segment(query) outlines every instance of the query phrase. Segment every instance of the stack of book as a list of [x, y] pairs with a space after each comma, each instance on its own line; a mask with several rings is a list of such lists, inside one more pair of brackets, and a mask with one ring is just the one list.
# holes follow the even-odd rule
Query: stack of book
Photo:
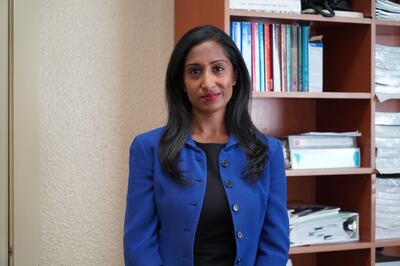
[[[322, 37], [316, 38], [314, 42], [310, 42], [310, 26], [297, 24], [275, 24], [252, 22], [231, 21], [231, 36], [233, 40], [242, 54], [252, 80], [253, 91], [261, 92], [274, 91], [301, 91], [305, 92], [310, 91], [322, 91]], [[319, 62], [311, 65], [310, 60]], [[311, 71], [312, 70], [313, 75], [309, 75]], [[309, 69], [318, 67], [318, 69]]]
[[376, 239], [400, 238], [400, 174], [396, 175], [385, 175], [377, 176], [376, 183]]
[[300, 246], [304, 245], [343, 242], [358, 241], [359, 239], [359, 222], [358, 213], [340, 211], [340, 207], [301, 203], [290, 203], [288, 205], [290, 230], [290, 242], [291, 246]]
[[378, 99], [382, 102], [389, 99], [400, 99], [400, 47], [387, 46], [376, 44], [375, 53], [375, 89]]
[[376, 157], [376, 168], [381, 174], [385, 174], [400, 173], [400, 113], [394, 112], [375, 112], [375, 135]]
[[387, 0], [376, 0], [376, 16], [378, 19], [387, 20], [400, 20], [400, 4], [393, 1]]
[[290, 153], [291, 165], [292, 169], [305, 169], [328, 168], [337, 168], [360, 167], [360, 150], [357, 146], [356, 137], [362, 135], [358, 132], [329, 133], [315, 132], [311, 132], [298, 135], [292, 135], [288, 136]]

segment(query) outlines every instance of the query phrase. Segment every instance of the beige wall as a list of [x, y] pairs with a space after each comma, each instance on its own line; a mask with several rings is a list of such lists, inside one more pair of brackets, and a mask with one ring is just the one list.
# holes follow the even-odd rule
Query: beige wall
[[41, 244], [40, 265], [123, 265], [122, 237], [127, 177], [128, 149], [133, 136], [140, 132], [163, 124], [166, 118], [163, 87], [166, 65], [173, 46], [173, 0], [40, 0], [40, 114], [41, 230]]

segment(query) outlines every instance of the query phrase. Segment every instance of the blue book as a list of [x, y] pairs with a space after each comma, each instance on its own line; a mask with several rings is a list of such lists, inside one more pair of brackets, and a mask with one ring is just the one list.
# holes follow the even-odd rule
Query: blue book
[[242, 38], [241, 39], [241, 43], [242, 55], [246, 64], [247, 69], [251, 79], [252, 77], [252, 66], [251, 39], [251, 22], [241, 22], [241, 33]]
[[310, 26], [306, 25], [307, 26], [303, 26], [302, 35], [302, 61], [303, 65], [302, 82], [302, 91], [306, 92], [309, 91], [309, 65], [308, 46], [309, 42]]
[[297, 28], [298, 32], [297, 36], [298, 38], [298, 71], [297, 69], [298, 77], [298, 91], [303, 91], [303, 75], [302, 77], [303, 69], [303, 61], [302, 46], [303, 48], [302, 41], [302, 32], [303, 27], [301, 26], [300, 26]]
[[260, 67], [259, 70], [260, 82], [260, 86], [258, 91], [264, 92], [266, 91], [265, 80], [265, 46], [264, 29], [264, 25], [263, 23], [259, 23], [258, 26], [258, 33], [259, 37], [258, 39], [259, 59], [258, 57]]
[[239, 50], [240, 51], [242, 51], [241, 47], [242, 47], [242, 40], [241, 26], [241, 22], [237, 21], [232, 21], [231, 24], [231, 37], [232, 39], [235, 43]]
[[286, 26], [286, 67], [287, 77], [286, 82], [287, 90], [288, 92], [293, 91], [292, 86], [292, 54], [291, 50], [292, 46], [291, 29], [292, 25], [288, 24]]

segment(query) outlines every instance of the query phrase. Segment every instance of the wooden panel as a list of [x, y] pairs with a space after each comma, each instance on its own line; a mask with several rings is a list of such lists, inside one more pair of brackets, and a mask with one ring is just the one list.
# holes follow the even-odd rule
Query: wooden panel
[[314, 131], [316, 128], [316, 120], [315, 116], [316, 108], [316, 103], [314, 99], [253, 99], [251, 111], [251, 116], [256, 126], [263, 132], [270, 135], [282, 137], [291, 134], [297, 134], [309, 131]]
[[369, 168], [364, 168], [360, 167], [362, 168], [335, 168], [313, 169], [287, 169], [286, 172], [286, 176], [312, 176], [337, 175], [343, 175], [364, 174], [371, 174], [373, 169]]
[[383, 248], [383, 254], [391, 256], [400, 256], [400, 246], [396, 246], [394, 247], [387, 247]]
[[332, 17], [328, 18], [318, 14], [295, 14], [275, 13], [259, 11], [237, 10], [230, 10], [230, 15], [233, 20], [245, 20], [245, 21], [254, 19], [258, 21], [264, 21], [274, 23], [292, 23], [295, 21], [316, 21], [329, 23], [354, 24], [371, 24], [372, 20], [368, 18], [360, 18], [338, 17]]
[[373, 243], [369, 242], [359, 241], [356, 242], [342, 243], [327, 244], [311, 245], [307, 246], [291, 247], [290, 250], [290, 254], [301, 254], [319, 252], [343, 251], [345, 250], [364, 249], [365, 249], [373, 247]]
[[211, 24], [216, 26], [229, 32], [228, 0], [175, 0], [175, 44], [183, 34], [193, 27], [202, 25], [207, 24]]
[[372, 155], [371, 149], [372, 145], [371, 138], [372, 131], [371, 124], [371, 101], [367, 100], [323, 100], [318, 101], [317, 110], [317, 129], [320, 131], [354, 131], [358, 130], [363, 134], [357, 141], [361, 151], [361, 167], [370, 167]]
[[339, 92], [370, 92], [371, 88], [371, 25], [342, 25], [322, 23], [315, 23], [314, 29], [316, 34], [323, 35], [324, 50], [323, 75], [324, 84], [323, 87], [324, 91]]
[[253, 92], [252, 95], [253, 98], [294, 98], [325, 99], [368, 99], [372, 98], [372, 93], [361, 93], [341, 92], [343, 93], [337, 92], [320, 92], [322, 93], [314, 92]]
[[350, 176], [335, 176], [321, 177], [317, 179], [316, 188], [316, 199], [318, 203], [330, 205], [340, 206], [343, 211], [359, 212], [360, 221], [359, 227], [360, 229], [360, 240], [365, 241], [372, 241], [372, 228], [371, 197], [372, 193], [371, 188], [371, 175], [354, 175]]
[[315, 265], [322, 266], [362, 266], [371, 265], [371, 249], [361, 249], [363, 250], [342, 251], [338, 252], [334, 252], [318, 253], [317, 256], [317, 264]]
[[371, 266], [371, 249], [367, 249], [353, 250], [346, 251], [328, 252], [317, 253], [303, 254], [296, 254], [290, 255], [291, 260], [292, 258], [293, 265], [298, 266], [367, 266]]
[[400, 46], [400, 21], [399, 23], [398, 21], [399, 25], [395, 26], [379, 25], [376, 26], [376, 42], [379, 44], [391, 46]]
[[369, 1], [351, 0], [347, 0], [352, 10], [364, 13], [364, 17], [372, 17], [372, 13], [373, 15], [375, 12], [375, 10], [373, 6], [372, 7], [373, 1]]
[[400, 101], [396, 99], [392, 100], [389, 100], [382, 103], [378, 101], [376, 101], [376, 111], [381, 112], [400, 112]]
[[312, 176], [303, 176], [301, 177], [292, 177], [287, 179], [287, 200], [289, 203], [294, 202], [316, 203], [316, 178]]

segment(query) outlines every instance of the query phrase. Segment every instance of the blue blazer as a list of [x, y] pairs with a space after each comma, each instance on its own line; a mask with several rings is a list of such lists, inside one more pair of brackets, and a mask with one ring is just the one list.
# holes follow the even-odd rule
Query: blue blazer
[[[124, 233], [124, 253], [126, 266], [193, 266], [193, 251], [195, 234], [201, 210], [206, 187], [207, 170], [205, 154], [194, 142], [190, 135], [181, 151], [178, 166], [184, 172], [186, 177], [192, 179], [192, 185], [184, 186], [178, 184], [165, 174], [161, 167], [158, 154], [158, 144], [164, 128], [159, 128], [140, 135], [134, 139], [130, 149], [129, 172], [129, 178]], [[265, 142], [269, 148], [269, 159], [257, 183], [251, 184], [244, 180], [241, 174], [247, 163], [246, 155], [239, 145], [235, 137], [231, 135], [226, 145], [221, 150], [219, 155], [221, 180], [224, 186], [229, 206], [236, 204], [240, 206], [239, 210], [231, 208], [231, 213], [236, 237], [236, 264], [248, 266], [283, 266], [287, 263], [289, 246], [288, 227], [288, 217], [286, 205], [286, 180], [282, 148], [279, 141], [271, 137], [263, 136]]]

